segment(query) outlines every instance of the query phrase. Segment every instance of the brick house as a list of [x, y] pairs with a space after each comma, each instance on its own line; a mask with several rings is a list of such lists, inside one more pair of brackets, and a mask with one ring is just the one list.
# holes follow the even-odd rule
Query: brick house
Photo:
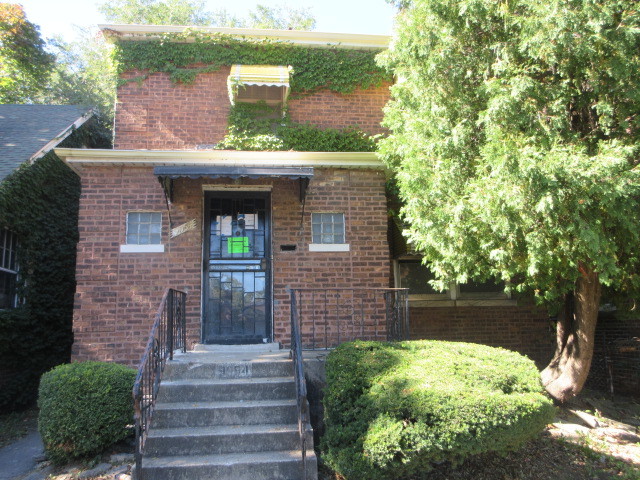
[[[389, 94], [389, 82], [341, 93], [323, 87], [299, 96], [288, 92], [295, 76], [304, 74], [304, 65], [289, 73], [286, 65], [226, 65], [209, 69], [195, 56], [192, 64], [201, 69], [192, 83], [175, 83], [167, 71], [123, 70], [116, 106], [114, 150], [57, 149], [57, 153], [81, 178], [82, 186], [79, 219], [73, 358], [77, 360], [99, 359], [136, 365], [147, 339], [152, 317], [167, 286], [187, 291], [187, 344], [289, 342], [289, 288], [374, 289], [410, 286], [411, 337], [476, 341], [520, 350], [543, 363], [550, 355], [553, 341], [546, 314], [522, 299], [506, 298], [495, 285], [454, 286], [446, 293], [431, 292], [420, 282], [427, 274], [402, 242], [394, 222], [389, 222], [385, 167], [373, 152], [345, 151], [265, 151], [219, 150], [214, 147], [225, 138], [232, 103], [263, 101], [275, 105], [285, 105], [290, 121], [311, 124], [322, 129], [347, 129], [355, 127], [369, 135], [385, 134], [380, 124]], [[297, 48], [378, 52], [386, 47], [390, 38], [382, 36], [210, 28], [209, 32], [243, 39], [282, 42]], [[180, 31], [182, 27], [103, 26], [120, 43], [146, 41], [148, 36]], [[316, 326], [303, 323], [303, 333], [309, 338]], [[321, 327], [327, 330], [344, 328], [330, 321]], [[361, 297], [361, 311], [365, 312], [370, 299]], [[366, 325], [370, 333], [378, 326]]]

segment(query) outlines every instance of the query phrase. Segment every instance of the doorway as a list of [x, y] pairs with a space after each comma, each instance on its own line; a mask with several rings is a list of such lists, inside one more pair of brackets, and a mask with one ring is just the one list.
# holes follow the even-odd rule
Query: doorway
[[203, 285], [204, 295], [202, 342], [206, 344], [240, 344], [263, 343], [270, 341], [272, 326], [271, 318], [270, 257], [270, 200], [268, 192], [206, 192], [205, 197], [205, 232]]

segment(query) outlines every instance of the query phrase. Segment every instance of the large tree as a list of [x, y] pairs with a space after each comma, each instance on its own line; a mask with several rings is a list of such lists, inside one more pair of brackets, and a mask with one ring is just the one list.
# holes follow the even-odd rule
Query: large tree
[[637, 165], [640, 142], [640, 13], [634, 0], [409, 0], [395, 3], [400, 7], [392, 47], [380, 60], [394, 70], [398, 79], [384, 117], [391, 134], [381, 145], [382, 155], [395, 171], [410, 239], [422, 253], [443, 288], [449, 282], [495, 278], [507, 282], [514, 291], [531, 291], [557, 313], [557, 351], [541, 377], [551, 396], [563, 402], [580, 392], [589, 371], [602, 285], [618, 288], [637, 288], [640, 259], [640, 178]]
[[23, 9], [20, 5], [8, 3], [0, 3], [0, 103], [29, 103], [46, 83], [54, 63], [54, 57], [45, 50], [45, 43], [40, 35], [38, 27], [26, 19]]

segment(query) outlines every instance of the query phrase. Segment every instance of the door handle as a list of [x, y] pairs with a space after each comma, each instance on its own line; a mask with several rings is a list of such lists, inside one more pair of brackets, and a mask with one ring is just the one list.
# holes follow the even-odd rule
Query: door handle
[[266, 270], [267, 268], [267, 260], [266, 258], [262, 258], [260, 261], [260, 267], [262, 270]]

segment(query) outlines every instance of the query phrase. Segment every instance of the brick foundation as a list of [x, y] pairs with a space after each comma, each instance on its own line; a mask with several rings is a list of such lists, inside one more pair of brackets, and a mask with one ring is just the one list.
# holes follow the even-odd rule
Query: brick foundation
[[555, 346], [555, 330], [545, 310], [538, 308], [521, 299], [518, 306], [464, 307], [410, 308], [411, 330], [411, 339], [430, 339], [478, 343], [517, 351], [532, 358], [539, 367], [544, 367], [552, 357]]

